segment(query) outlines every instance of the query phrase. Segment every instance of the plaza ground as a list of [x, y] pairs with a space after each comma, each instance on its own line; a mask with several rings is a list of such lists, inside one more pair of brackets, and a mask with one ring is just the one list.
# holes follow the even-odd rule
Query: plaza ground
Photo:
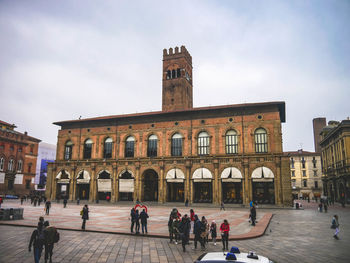
[[[304, 203], [304, 210], [277, 209], [258, 209], [258, 215], [273, 213], [273, 216], [263, 236], [251, 239], [230, 241], [229, 246], [236, 245], [243, 251], [253, 250], [277, 262], [348, 262], [350, 257], [350, 209], [338, 206], [330, 207], [328, 213], [317, 213], [316, 203]], [[168, 239], [144, 236], [114, 234], [99, 232], [89, 232], [66, 230], [60, 230], [61, 238], [54, 250], [53, 262], [192, 262], [203, 252], [199, 250], [192, 250], [193, 242], [187, 247], [187, 252], [183, 253], [181, 245], [170, 244]], [[33, 254], [28, 252], [28, 244], [31, 233], [34, 228], [17, 226], [0, 225], [0, 262], [33, 262]], [[214, 216], [220, 217], [220, 213], [226, 216], [236, 213], [238, 219], [245, 217], [246, 209], [231, 208], [224, 212], [220, 212], [218, 208], [194, 207], [199, 215]], [[333, 214], [338, 214], [340, 223], [340, 240], [335, 240], [330, 225]], [[221, 251], [222, 247], [220, 243], [215, 247], [211, 242], [206, 251]], [[162, 206], [158, 208], [170, 213], [171, 207]], [[52, 222], [56, 222], [53, 215], [45, 218]], [[92, 211], [104, 205], [91, 206]], [[109, 220], [103, 213], [99, 216], [104, 217], [107, 224]], [[57, 204], [58, 211], [62, 210], [62, 204]], [[243, 225], [248, 225], [247, 219], [244, 219]], [[212, 209], [216, 211], [207, 213], [203, 212]], [[113, 210], [113, 206], [107, 206], [109, 210]], [[229, 234], [236, 235], [234, 229]], [[150, 216], [155, 217], [152, 213], [150, 208]], [[129, 215], [124, 215], [126, 221]], [[164, 218], [166, 224], [168, 217]], [[64, 224], [69, 224], [70, 219]], [[126, 211], [130, 208], [125, 206]]]

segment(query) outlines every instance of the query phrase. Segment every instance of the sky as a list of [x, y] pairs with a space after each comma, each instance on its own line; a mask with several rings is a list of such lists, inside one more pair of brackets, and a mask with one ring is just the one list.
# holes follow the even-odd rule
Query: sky
[[286, 123], [282, 123], [283, 151], [292, 151], [302, 148], [308, 151], [314, 151], [312, 118], [325, 117], [329, 120], [343, 120], [350, 116], [350, 0], [316, 1], [208, 1], [204, 0], [150, 1], [112, 1], [68, 0], [52, 1], [0, 0], [0, 120], [15, 124], [19, 132], [25, 132], [48, 143], [57, 144], [58, 127], [53, 122], [73, 119], [161, 110], [162, 70], [162, 49], [185, 45], [193, 59], [193, 107], [275, 101], [286, 101]]

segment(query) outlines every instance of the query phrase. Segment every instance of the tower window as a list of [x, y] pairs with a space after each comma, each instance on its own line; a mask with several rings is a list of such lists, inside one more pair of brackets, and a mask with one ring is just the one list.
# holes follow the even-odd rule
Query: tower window
[[177, 78], [181, 77], [181, 70], [179, 69], [177, 69]]
[[168, 70], [166, 75], [166, 79], [171, 79], [171, 72], [172, 71]]
[[176, 71], [174, 70], [172, 70], [172, 74], [171, 78], [176, 78]]

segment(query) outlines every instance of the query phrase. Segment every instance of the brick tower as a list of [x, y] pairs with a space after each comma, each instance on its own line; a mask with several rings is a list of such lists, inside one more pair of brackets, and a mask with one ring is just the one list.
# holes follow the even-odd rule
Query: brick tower
[[169, 53], [167, 49], [163, 49], [163, 67], [162, 90], [162, 111], [186, 110], [193, 108], [193, 98], [192, 75], [192, 58], [185, 46], [181, 46], [180, 51], [177, 46], [173, 52], [173, 48], [169, 48]]

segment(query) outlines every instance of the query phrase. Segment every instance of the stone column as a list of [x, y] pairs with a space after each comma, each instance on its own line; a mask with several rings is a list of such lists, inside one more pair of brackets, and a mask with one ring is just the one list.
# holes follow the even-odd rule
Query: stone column
[[192, 194], [190, 185], [191, 181], [191, 175], [190, 173], [191, 169], [191, 165], [190, 161], [186, 161], [185, 168], [186, 166], [185, 177], [185, 183], [184, 187], [185, 195], [185, 202], [187, 198], [189, 201], [189, 203], [192, 203], [192, 197], [191, 199]]
[[71, 198], [72, 202], [74, 200], [76, 200], [76, 196], [77, 180], [76, 170], [78, 170], [75, 167], [71, 170], [73, 170], [73, 187], [72, 200]]
[[95, 186], [95, 176], [94, 172], [91, 171], [90, 186], [89, 201], [91, 202], [95, 200], [94, 198]]
[[51, 194], [51, 200], [55, 200], [57, 195], [57, 179], [55, 178], [53, 178], [52, 182], [52, 186], [53, 190]]
[[165, 191], [164, 186], [164, 163], [162, 162], [160, 162], [160, 177], [158, 181], [158, 203], [164, 203], [164, 195]]
[[141, 200], [142, 202], [141, 187], [141, 182], [140, 167], [140, 163], [138, 162], [137, 161], [136, 166], [135, 184], [133, 200], [135, 203], [138, 198], [140, 202]]
[[112, 194], [113, 200], [111, 201], [115, 202], [119, 201], [119, 185], [118, 172], [118, 168], [117, 166], [113, 166], [113, 171], [114, 175], [113, 176], [113, 180], [112, 184], [114, 188], [114, 190]]
[[218, 182], [218, 178], [219, 174], [218, 169], [219, 165], [218, 160], [214, 160], [214, 179], [213, 184], [214, 182], [213, 191], [213, 203], [215, 204], [219, 204], [219, 197], [218, 193], [219, 191]]
[[283, 198], [281, 189], [282, 189], [281, 171], [281, 163], [279, 162], [276, 163], [276, 168], [277, 174], [274, 179], [275, 179], [274, 185], [275, 189], [275, 204], [280, 205], [284, 204], [283, 203]]
[[243, 200], [244, 198], [243, 204], [245, 205], [249, 205], [250, 200], [252, 200], [252, 194], [251, 190], [252, 186], [251, 185], [252, 183], [251, 178], [249, 175], [249, 167], [248, 163], [243, 163], [244, 176], [243, 187], [242, 185], [243, 195]]

